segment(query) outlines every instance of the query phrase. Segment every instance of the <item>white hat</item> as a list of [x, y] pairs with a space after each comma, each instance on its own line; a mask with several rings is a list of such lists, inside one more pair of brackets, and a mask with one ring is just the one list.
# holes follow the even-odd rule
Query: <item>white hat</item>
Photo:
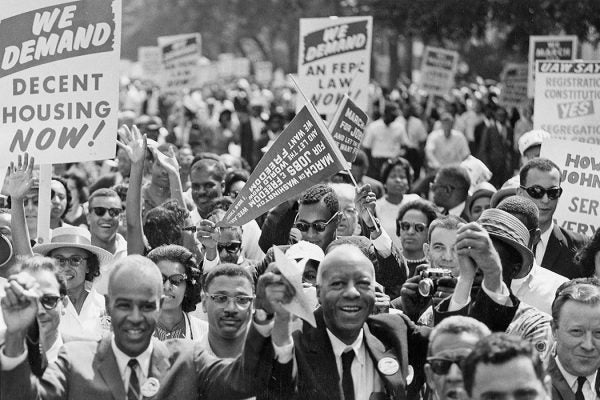
[[43, 244], [39, 244], [33, 247], [33, 252], [43, 255], [46, 255], [53, 250], [59, 248], [71, 247], [84, 249], [97, 256], [100, 266], [108, 263], [113, 260], [113, 255], [109, 252], [101, 248], [91, 244], [91, 234], [87, 229], [80, 227], [69, 226], [53, 229], [51, 232], [51, 239], [50, 243]]
[[289, 248], [285, 253], [288, 257], [295, 260], [302, 259], [309, 259], [314, 260], [318, 262], [322, 262], [325, 256], [323, 250], [318, 246], [312, 243], [305, 241], [300, 241]]
[[550, 137], [550, 133], [540, 129], [532, 130], [525, 133], [519, 138], [518, 143], [518, 147], [521, 154], [523, 156], [526, 150], [533, 146], [537, 145], [541, 145], [544, 140]]

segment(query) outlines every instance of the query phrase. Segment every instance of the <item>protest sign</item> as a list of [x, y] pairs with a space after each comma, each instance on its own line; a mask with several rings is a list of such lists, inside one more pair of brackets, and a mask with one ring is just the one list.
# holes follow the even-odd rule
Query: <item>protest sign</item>
[[563, 191], [554, 214], [555, 224], [569, 230], [588, 236], [592, 236], [600, 226], [600, 145], [596, 145], [550, 138], [545, 140], [542, 144], [540, 156], [554, 161], [560, 168], [562, 173], [561, 184]]
[[569, 140], [575, 140], [588, 143], [600, 144], [600, 62], [550, 61], [538, 61], [536, 68], [536, 83], [534, 111], [534, 129], [542, 129], [550, 133], [551, 137]]
[[249, 59], [242, 57], [237, 57], [232, 60], [232, 75], [236, 78], [247, 78], [250, 74], [250, 63]]
[[211, 84], [217, 82], [219, 78], [218, 75], [218, 64], [211, 62], [206, 64], [198, 66], [198, 70], [197, 77], [196, 86], [200, 87], [207, 84]]
[[224, 54], [219, 54], [217, 63], [218, 67], [218, 77], [221, 79], [229, 79], [233, 77], [234, 71], [234, 62], [235, 56], [230, 53], [222, 53]]
[[528, 101], [527, 91], [528, 79], [528, 64], [524, 63], [508, 63], [504, 68], [501, 74], [501, 90], [499, 98], [499, 104], [509, 110], [513, 108], [520, 110]]
[[115, 153], [119, 84], [119, 66], [121, 29], [121, 0], [87, 0], [68, 2], [57, 0], [12, 0], [3, 2], [0, 11], [0, 118], [4, 145], [0, 150], [0, 160], [5, 166], [25, 151], [34, 156], [38, 164], [60, 163], [112, 158]]
[[455, 51], [427, 46], [424, 51], [421, 65], [420, 82], [420, 88], [433, 95], [443, 96], [448, 94], [450, 90], [455, 86], [455, 76], [457, 69], [459, 54]]
[[329, 130], [334, 140], [337, 144], [342, 154], [349, 165], [355, 160], [364, 136], [364, 130], [369, 118], [346, 94], [329, 125]]
[[233, 225], [240, 226], [254, 219], [279, 204], [297, 195], [305, 190], [344, 169], [344, 159], [336, 144], [327, 131], [322, 120], [316, 113], [305, 106], [279, 135], [267, 152], [261, 159], [245, 185], [240, 192], [220, 223], [221, 227]]
[[191, 87], [196, 83], [198, 70], [198, 64], [201, 58], [201, 37], [199, 33], [191, 33], [169, 36], [158, 37], [158, 44], [161, 50], [163, 69], [162, 90], [166, 93], [176, 93]]
[[[370, 69], [372, 34], [372, 17], [360, 17], [328, 18], [314, 18], [300, 19], [300, 30], [298, 72], [298, 80], [306, 95], [315, 106], [320, 114], [332, 116], [345, 94], [349, 95], [361, 109], [368, 109], [368, 89], [370, 73]], [[301, 109], [302, 103], [298, 102], [297, 109]]]
[[574, 60], [576, 56], [578, 40], [577, 36], [571, 35], [565, 36], [530, 36], [529, 45], [529, 50], [528, 89], [527, 93], [529, 98], [533, 98], [535, 89], [535, 75], [536, 61], [541, 60]]
[[254, 75], [256, 82], [264, 86], [268, 86], [273, 78], [273, 64], [269, 61], [258, 61], [253, 64], [254, 70]]
[[140, 63], [143, 77], [158, 83], [159, 78], [162, 70], [162, 54], [161, 49], [157, 46], [142, 46], [138, 48], [138, 62]]

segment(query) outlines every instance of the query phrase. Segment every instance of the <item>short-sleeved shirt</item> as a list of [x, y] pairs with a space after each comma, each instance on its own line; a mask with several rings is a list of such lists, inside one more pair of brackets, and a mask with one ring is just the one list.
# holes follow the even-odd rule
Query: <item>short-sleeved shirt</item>
[[375, 158], [392, 158], [401, 154], [402, 146], [406, 146], [408, 143], [407, 135], [403, 125], [397, 120], [386, 126], [382, 119], [379, 119], [366, 126], [365, 136], [363, 143], [363, 147], [371, 150], [371, 155]]
[[443, 130], [434, 130], [429, 136], [426, 143], [426, 152], [429, 157], [434, 157], [429, 159], [430, 165], [433, 167], [443, 167], [454, 164], [458, 164], [470, 155], [468, 143], [464, 135], [460, 132], [452, 129], [449, 137], [445, 137]]

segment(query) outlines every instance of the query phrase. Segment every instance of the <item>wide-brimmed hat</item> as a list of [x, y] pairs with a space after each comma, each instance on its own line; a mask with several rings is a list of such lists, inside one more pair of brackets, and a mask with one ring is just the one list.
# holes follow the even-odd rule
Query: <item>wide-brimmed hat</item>
[[532, 267], [534, 257], [532, 251], [527, 247], [530, 240], [530, 235], [525, 225], [518, 219], [514, 216], [502, 210], [492, 208], [484, 210], [477, 222], [482, 225], [491, 237], [503, 241], [519, 252], [522, 258], [521, 270], [512, 278], [524, 278], [528, 274]]
[[101, 248], [91, 244], [91, 233], [85, 228], [69, 226], [70, 227], [62, 227], [51, 230], [51, 239], [50, 243], [35, 245], [32, 250], [35, 253], [46, 255], [54, 249], [69, 247], [84, 249], [97, 256], [101, 266], [112, 261], [113, 255], [109, 252]]

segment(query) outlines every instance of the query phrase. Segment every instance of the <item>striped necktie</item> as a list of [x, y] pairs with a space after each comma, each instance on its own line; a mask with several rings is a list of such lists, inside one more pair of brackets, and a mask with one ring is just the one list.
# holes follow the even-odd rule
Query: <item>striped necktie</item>
[[127, 400], [140, 400], [140, 389], [139, 382], [136, 370], [139, 364], [137, 360], [133, 358], [129, 360], [128, 365], [130, 369], [130, 375], [127, 393]]

